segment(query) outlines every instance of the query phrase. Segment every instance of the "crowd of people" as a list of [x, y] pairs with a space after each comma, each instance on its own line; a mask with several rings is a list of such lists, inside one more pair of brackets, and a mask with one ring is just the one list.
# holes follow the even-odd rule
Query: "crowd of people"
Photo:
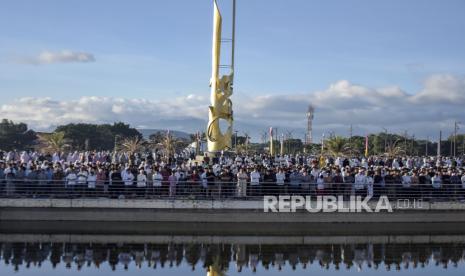
[[93, 265], [98, 268], [104, 265], [109, 265], [112, 270], [121, 269], [128, 269], [133, 267], [154, 269], [180, 266], [184, 262], [194, 270], [200, 267], [206, 270], [211, 266], [216, 266], [218, 270], [229, 271], [231, 262], [235, 263], [237, 272], [247, 268], [254, 271], [258, 268], [282, 270], [287, 264], [295, 270], [299, 265], [303, 268], [313, 265], [326, 269], [331, 267], [337, 270], [354, 268], [361, 269], [377, 269], [384, 266], [385, 270], [397, 270], [424, 267], [430, 264], [447, 268], [449, 264], [455, 267], [465, 259], [465, 246], [461, 244], [348, 244], [304, 245], [253, 245], [231, 244], [201, 244], [197, 243], [183, 244], [168, 243], [162, 244], [92, 244], [46, 243], [0, 243], [0, 249], [1, 257], [6, 265], [14, 266], [16, 272], [21, 268], [40, 267], [43, 263], [50, 262], [53, 268], [62, 265], [69, 269], [73, 268], [80, 270], [84, 267]]
[[209, 197], [242, 198], [266, 195], [345, 195], [407, 197], [435, 198], [461, 200], [465, 199], [465, 158], [408, 156], [390, 157], [381, 156], [359, 157], [336, 157], [300, 155], [271, 156], [267, 154], [223, 154], [213, 157], [196, 158], [187, 154], [177, 154], [167, 159], [154, 153], [99, 152], [95, 151], [46, 154], [35, 152], [0, 152], [0, 196], [69, 196], [142, 198], [187, 196], [199, 198]]

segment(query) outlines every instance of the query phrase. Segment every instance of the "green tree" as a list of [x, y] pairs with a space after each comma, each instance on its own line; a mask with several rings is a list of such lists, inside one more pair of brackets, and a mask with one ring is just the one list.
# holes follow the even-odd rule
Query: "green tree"
[[135, 137], [142, 139], [142, 134], [136, 129], [132, 128], [127, 124], [119, 122], [112, 125], [108, 124], [82, 124], [84, 123], [62, 125], [56, 128], [55, 132], [65, 132], [65, 138], [71, 140], [71, 146], [77, 150], [112, 150], [118, 139], [123, 142], [126, 138]]
[[165, 133], [161, 131], [158, 131], [150, 135], [148, 141], [150, 146], [155, 149], [161, 146], [165, 137]]
[[61, 152], [66, 150], [71, 147], [70, 146], [70, 142], [69, 140], [65, 138], [65, 133], [63, 132], [56, 132], [52, 133], [48, 133], [38, 134], [38, 136], [40, 143], [39, 148], [44, 151], [52, 153], [55, 152]]
[[143, 150], [146, 144], [144, 140], [137, 136], [133, 136], [135, 137], [130, 137], [123, 139], [117, 147], [117, 150], [121, 150], [129, 153], [132, 154], [139, 152]]
[[126, 138], [131, 137], [136, 137], [142, 138], [142, 134], [136, 129], [135, 128], [131, 128], [129, 124], [126, 124], [122, 122], [117, 122], [112, 125], [102, 125], [106, 127], [108, 126], [113, 136], [117, 135], [120, 137]]
[[321, 152], [321, 144], [317, 144], [313, 143], [314, 144], [307, 144], [303, 146], [307, 154], [315, 155], [319, 155]]
[[340, 136], [334, 136], [324, 142], [325, 152], [333, 157], [344, 156], [350, 153], [350, 145], [349, 140]]
[[[148, 144], [151, 149], [164, 152], [165, 157], [171, 157], [175, 153], [180, 151], [186, 148], [189, 144], [190, 140], [188, 139], [183, 139], [175, 137], [169, 132], [164, 132], [158, 131], [158, 132], [151, 134], [149, 138]], [[195, 135], [190, 137], [190, 139], [196, 139]]]
[[[303, 144], [301, 139], [291, 138], [284, 140], [284, 151], [290, 154], [294, 154], [303, 150]], [[278, 144], [279, 146], [279, 143]]]
[[391, 142], [387, 145], [385, 155], [388, 157], [392, 158], [397, 156], [404, 155], [406, 152], [404, 147], [403, 146], [403, 141], [400, 139], [394, 140], [396, 141]]
[[3, 150], [22, 150], [33, 149], [37, 136], [35, 132], [28, 129], [27, 124], [23, 123], [15, 123], [11, 120], [3, 119], [0, 123], [0, 148]]

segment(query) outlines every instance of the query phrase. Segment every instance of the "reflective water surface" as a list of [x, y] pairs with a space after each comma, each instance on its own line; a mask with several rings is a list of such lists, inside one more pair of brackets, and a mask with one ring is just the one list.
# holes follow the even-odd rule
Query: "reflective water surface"
[[139, 275], [296, 275], [371, 274], [434, 275], [445, 272], [449, 275], [464, 275], [465, 242], [429, 243], [373, 243], [369, 242], [357, 243], [287, 244], [257, 244], [251, 243], [249, 238], [246, 243], [196, 242], [194, 237], [191, 242], [145, 243], [112, 242], [108, 243], [49, 241], [44, 241], [44, 235], [24, 236], [24, 241], [21, 241], [21, 235], [15, 235], [11, 242], [4, 235], [1, 244], [1, 254], [0, 275], [131, 275], [135, 273]]

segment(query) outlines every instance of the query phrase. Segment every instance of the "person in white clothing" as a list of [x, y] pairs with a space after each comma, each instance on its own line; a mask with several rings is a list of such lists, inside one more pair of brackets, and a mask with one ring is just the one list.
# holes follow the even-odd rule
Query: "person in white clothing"
[[250, 181], [251, 195], [254, 196], [259, 196], [260, 194], [260, 173], [258, 172], [256, 167], [255, 166], [253, 170], [250, 174]]
[[402, 176], [402, 189], [401, 196], [405, 198], [409, 198], [411, 194], [411, 176], [407, 173], [409, 172], [405, 172]]
[[238, 197], [245, 197], [247, 194], [247, 184], [248, 176], [244, 169], [243, 170], [242, 166], [237, 174], [237, 184], [236, 193]]
[[87, 195], [91, 197], [95, 196], [96, 194], [96, 183], [97, 177], [94, 170], [92, 169], [87, 177]]
[[277, 195], [285, 193], [285, 182], [286, 176], [282, 169], [280, 168], [276, 174], [275, 176], [276, 178], [277, 191]]
[[461, 184], [460, 194], [460, 198], [461, 200], [465, 200], [465, 174], [464, 172], [460, 172], [461, 176], [462, 175], [461, 179], [461, 183], [462, 185]]
[[321, 174], [317, 177], [316, 184], [316, 191], [317, 195], [324, 195], [325, 191], [324, 192], [325, 186], [324, 175], [323, 173], [319, 173]]
[[372, 197], [374, 196], [374, 183], [373, 172], [369, 172], [366, 179], [367, 192], [367, 196]]
[[127, 168], [122, 174], [122, 179], [124, 184], [125, 190], [125, 195], [128, 196], [130, 195], [133, 184], [135, 178], [133, 174], [130, 169], [131, 168]]
[[178, 178], [176, 176], [174, 171], [173, 170], [168, 178], [169, 186], [169, 195], [170, 197], [174, 197], [176, 194], [176, 186], [178, 182]]
[[77, 182], [76, 186], [79, 193], [81, 194], [84, 192], [87, 187], [87, 179], [88, 173], [84, 166], [82, 166], [77, 174]]
[[74, 189], [77, 183], [77, 176], [74, 170], [71, 169], [67, 175], [66, 178], [66, 188], [72, 191], [74, 191]]
[[465, 189], [465, 173], [462, 172], [461, 174], [463, 174], [461, 178], [462, 185], [462, 189]]
[[432, 196], [435, 198], [441, 198], [442, 194], [441, 187], [442, 189], [442, 178], [440, 174], [439, 173], [435, 173], [435, 175], [431, 178], [432, 190]]
[[361, 169], [360, 169], [358, 173], [355, 176], [354, 189], [355, 195], [366, 196], [366, 184], [367, 180], [366, 178], [365, 171]]
[[161, 194], [162, 185], [163, 177], [159, 171], [158, 169], [154, 171], [153, 177], [153, 181], [154, 193], [156, 196], [160, 196]]
[[137, 196], [140, 197], [144, 197], [146, 194], [147, 181], [147, 177], [145, 172], [144, 169], [140, 169], [139, 171], [139, 175], [138, 173], [136, 183], [137, 192]]

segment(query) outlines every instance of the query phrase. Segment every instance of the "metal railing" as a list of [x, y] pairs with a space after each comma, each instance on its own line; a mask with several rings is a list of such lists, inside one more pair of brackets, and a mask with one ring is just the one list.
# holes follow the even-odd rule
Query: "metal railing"
[[374, 198], [385, 195], [393, 199], [403, 199], [416, 198], [424, 200], [453, 201], [465, 201], [465, 186], [461, 184], [441, 184], [440, 188], [435, 188], [430, 184], [417, 184], [409, 186], [389, 183], [384, 185], [374, 184], [372, 188], [367, 186], [359, 187], [353, 183], [327, 183], [323, 185], [314, 183], [287, 183], [280, 185], [275, 182], [262, 182], [258, 184], [247, 182], [210, 182], [205, 184], [200, 181], [180, 181], [173, 183], [162, 181], [161, 185], [155, 185], [151, 182], [124, 181], [100, 182], [71, 181], [59, 180], [52, 181], [44, 180], [25, 180], [11, 179], [0, 181], [0, 197], [5, 198], [129, 198], [154, 199], [158, 198], [181, 199], [189, 198], [194, 199], [256, 199], [265, 195], [296, 195], [316, 197], [326, 195], [341, 196], [348, 199], [351, 195], [364, 196], [370, 195]]

